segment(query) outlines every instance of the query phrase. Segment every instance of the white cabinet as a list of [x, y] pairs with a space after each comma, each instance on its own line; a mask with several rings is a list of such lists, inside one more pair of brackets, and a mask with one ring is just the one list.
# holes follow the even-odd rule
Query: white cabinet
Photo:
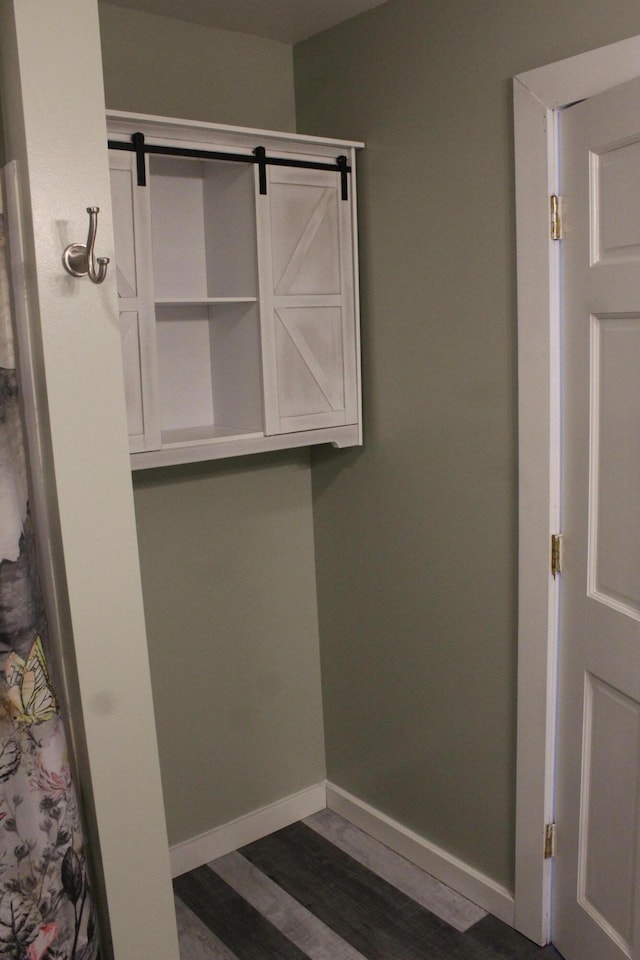
[[355, 214], [355, 151], [361, 144], [110, 112], [108, 121], [117, 278], [132, 466], [138, 468], [328, 442], [340, 447], [361, 444], [359, 343]]

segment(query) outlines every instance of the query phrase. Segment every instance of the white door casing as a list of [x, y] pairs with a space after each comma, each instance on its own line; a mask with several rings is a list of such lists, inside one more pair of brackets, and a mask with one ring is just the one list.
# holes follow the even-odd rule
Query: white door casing
[[568, 104], [591, 97], [640, 74], [640, 36], [519, 75], [514, 81], [518, 271], [520, 548], [519, 563], [518, 714], [515, 911], [515, 927], [540, 944], [549, 941], [551, 861], [544, 859], [545, 825], [554, 819], [553, 771], [555, 754], [556, 670], [558, 611], [558, 583], [550, 576], [550, 535], [560, 529], [559, 323], [559, 249], [550, 236], [549, 197], [558, 191], [557, 112]]
[[158, 960], [178, 960], [178, 949], [145, 632], [128, 451], [116, 289], [112, 271], [102, 286], [67, 276], [62, 269], [62, 251], [69, 242], [85, 242], [88, 226], [87, 205], [100, 206], [96, 253], [114, 258], [97, 0], [59, 0], [54, 4], [35, 4], [30, 0], [7, 0], [0, 5], [1, 87], [8, 159], [16, 161], [24, 252], [25, 299], [20, 314], [29, 324], [39, 409], [29, 428], [41, 430], [43, 476], [38, 476], [48, 505], [57, 584], [66, 588], [59, 601], [72, 637], [79, 692], [72, 707], [81, 720], [90, 780], [81, 785], [95, 817], [111, 944], [116, 960], [152, 956]]
[[619, 960], [640, 955], [640, 915], [635, 917], [640, 887], [640, 489], [640, 78], [564, 110], [560, 120], [560, 166], [564, 216], [562, 251], [562, 388], [563, 400], [562, 457], [562, 526], [568, 562], [562, 575], [558, 691], [556, 817], [559, 823], [553, 889], [552, 930], [554, 944], [568, 960]]

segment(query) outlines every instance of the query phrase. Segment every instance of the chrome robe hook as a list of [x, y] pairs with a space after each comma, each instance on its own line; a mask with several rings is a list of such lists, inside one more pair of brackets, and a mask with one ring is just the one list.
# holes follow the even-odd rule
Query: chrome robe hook
[[62, 259], [65, 270], [74, 277], [88, 276], [91, 281], [97, 284], [102, 283], [106, 276], [109, 258], [105, 257], [94, 258], [94, 250], [97, 227], [97, 216], [99, 212], [99, 207], [86, 207], [89, 217], [89, 230], [86, 244], [72, 243], [65, 248]]

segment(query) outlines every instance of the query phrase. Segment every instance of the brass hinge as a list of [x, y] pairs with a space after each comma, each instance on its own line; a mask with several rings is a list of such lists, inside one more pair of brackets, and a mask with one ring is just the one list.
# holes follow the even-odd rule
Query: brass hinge
[[562, 239], [561, 206], [561, 198], [557, 195], [551, 195], [550, 200], [551, 232], [551, 240], [558, 240]]
[[551, 537], [551, 572], [554, 579], [562, 572], [562, 534], [553, 534]]
[[545, 827], [544, 859], [549, 859], [555, 857], [555, 823], [548, 823]]

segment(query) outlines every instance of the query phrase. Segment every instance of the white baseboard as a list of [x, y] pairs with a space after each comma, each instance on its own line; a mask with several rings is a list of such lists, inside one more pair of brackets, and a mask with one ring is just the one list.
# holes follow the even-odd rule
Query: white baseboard
[[242, 846], [255, 841], [271, 833], [326, 808], [326, 789], [324, 782], [291, 795], [196, 837], [170, 847], [170, 858], [172, 878], [236, 850]]
[[513, 926], [515, 906], [511, 892], [477, 870], [421, 837], [368, 804], [331, 783], [323, 782], [282, 799], [194, 838], [175, 845], [170, 850], [171, 873], [175, 877], [236, 850], [273, 832], [320, 811], [327, 807], [493, 915]]
[[477, 870], [421, 837], [364, 802], [331, 783], [326, 784], [327, 807], [456, 891], [511, 926], [514, 925], [515, 902], [511, 892]]

